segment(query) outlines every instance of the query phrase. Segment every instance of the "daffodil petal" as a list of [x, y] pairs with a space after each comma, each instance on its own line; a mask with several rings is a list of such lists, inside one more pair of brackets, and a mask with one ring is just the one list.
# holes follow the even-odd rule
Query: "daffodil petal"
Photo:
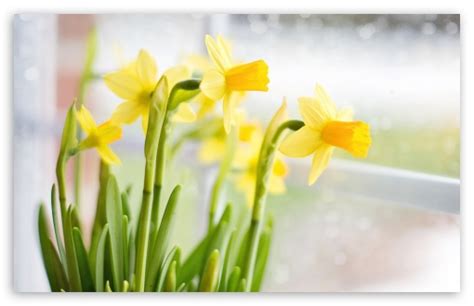
[[327, 111], [325, 107], [316, 99], [311, 97], [302, 97], [298, 99], [300, 113], [306, 125], [315, 129], [319, 129], [324, 123], [333, 118]]
[[190, 103], [181, 103], [178, 107], [178, 108], [175, 114], [172, 119], [175, 122], [189, 123], [195, 121], [196, 119], [196, 115], [195, 113], [189, 104]]
[[236, 104], [236, 97], [233, 93], [229, 93], [224, 96], [223, 104], [224, 124], [224, 128], [227, 134], [228, 133], [230, 132], [231, 128], [235, 123], [235, 109], [237, 105]]
[[137, 101], [127, 101], [122, 103], [116, 108], [111, 117], [111, 119], [114, 123], [121, 124], [126, 123], [124, 124], [129, 124], [134, 122], [142, 113], [146, 105]]
[[303, 126], [303, 127], [289, 135], [283, 140], [279, 148], [280, 152], [287, 156], [294, 157], [304, 157], [309, 155], [315, 151], [322, 143], [321, 137], [319, 132], [307, 126]]
[[344, 108], [342, 109], [341, 109], [337, 112], [336, 119], [339, 121], [352, 121], [353, 119], [353, 112], [352, 108]]
[[76, 113], [76, 117], [81, 127], [86, 133], [90, 133], [91, 131], [95, 130], [96, 126], [96, 124], [91, 114], [84, 105], [81, 105], [81, 107]]
[[142, 85], [139, 80], [130, 73], [125, 69], [115, 72], [109, 73], [104, 76], [104, 81], [107, 87], [115, 94], [119, 97], [128, 100], [137, 100], [139, 97], [143, 89]]
[[334, 148], [334, 147], [327, 145], [321, 145], [316, 151], [313, 158], [309, 177], [308, 178], [308, 185], [312, 185], [319, 177], [322, 173], [327, 167], [331, 158]]
[[221, 42], [219, 38], [217, 43], [210, 35], [206, 35], [205, 39], [205, 43], [210, 57], [213, 62], [222, 73], [232, 65], [230, 59], [230, 54], [227, 53], [228, 51], [225, 45]]
[[215, 139], [210, 139], [203, 141], [203, 142], [198, 152], [198, 159], [202, 162], [207, 164], [210, 163], [220, 160], [223, 156], [225, 152], [225, 142], [221, 140]]
[[286, 187], [285, 182], [283, 177], [275, 176], [276, 175], [271, 175], [269, 179], [268, 186], [268, 191], [273, 194], [282, 194], [286, 192]]
[[204, 95], [208, 96], [207, 97], [216, 101], [221, 99], [224, 95], [226, 91], [225, 75], [217, 70], [213, 69], [206, 72], [203, 76], [200, 86], [200, 88]]
[[121, 127], [115, 124], [111, 121], [110, 120], [98, 126], [97, 131], [97, 136], [100, 140], [101, 143], [105, 144], [109, 144], [118, 140], [122, 137], [122, 131]]
[[315, 89], [316, 98], [320, 103], [322, 108], [324, 108], [327, 114], [333, 119], [336, 115], [336, 107], [334, 103], [325, 90], [322, 86], [318, 84]]
[[170, 92], [171, 90], [175, 84], [182, 81], [190, 78], [191, 76], [191, 70], [187, 67], [183, 65], [178, 65], [180, 66], [175, 66], [168, 69], [164, 72], [164, 75], [166, 75], [168, 79], [169, 88]]
[[198, 111], [197, 118], [203, 118], [206, 114], [210, 113], [215, 109], [216, 101], [212, 99], [209, 98], [202, 93], [200, 93], [196, 98], [196, 100], [200, 106]]
[[288, 167], [284, 161], [280, 156], [280, 158], [276, 157], [274, 162], [272, 170], [273, 175], [281, 177], [285, 177], [288, 173]]
[[136, 63], [136, 72], [139, 79], [143, 87], [148, 88], [152, 88], [156, 83], [156, 78], [158, 69], [155, 61], [151, 55], [147, 51], [142, 49], [139, 53]]
[[96, 148], [101, 158], [105, 163], [110, 164], [121, 164], [121, 162], [118, 156], [106, 145], [103, 145]]

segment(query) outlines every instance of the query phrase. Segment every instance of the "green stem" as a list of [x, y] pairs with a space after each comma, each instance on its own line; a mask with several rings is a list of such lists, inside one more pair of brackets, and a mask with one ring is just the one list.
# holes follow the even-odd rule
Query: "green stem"
[[[147, 255], [150, 239], [150, 229], [152, 208], [153, 192], [153, 188], [155, 176], [155, 169], [157, 150], [160, 135], [163, 128], [164, 119], [167, 111], [167, 97], [168, 87], [166, 78], [162, 78], [158, 83], [152, 97], [152, 103], [150, 107], [149, 124], [145, 141], [145, 160], [146, 158], [144, 181], [142, 202], [139, 220], [138, 222], [137, 239], [136, 266], [136, 280], [135, 289], [139, 292], [144, 292], [145, 286], [147, 259]], [[161, 105], [162, 109], [157, 108]]]
[[152, 222], [154, 226], [155, 232], [157, 232], [159, 227], [159, 222], [160, 200], [162, 192], [165, 169], [166, 150], [167, 142], [167, 136], [171, 129], [171, 123], [169, 119], [170, 115], [168, 111], [164, 116], [163, 123], [161, 131], [160, 136], [156, 157], [155, 173], [154, 184], [153, 203], [152, 214]]
[[244, 271], [243, 278], [247, 280], [246, 285], [246, 292], [250, 291], [253, 281], [253, 277], [259, 241], [261, 232], [262, 232], [268, 187], [267, 185], [272, 171], [271, 171], [279, 141], [283, 133], [286, 129], [297, 130], [305, 125], [303, 122], [298, 120], [291, 120], [282, 123], [274, 133], [266, 134], [260, 150], [257, 171], [256, 185], [249, 236], [249, 241], [246, 258], [244, 266]]
[[64, 169], [66, 160], [63, 154], [59, 154], [56, 166], [56, 173], [58, 185], [58, 189], [59, 199], [60, 205], [61, 217], [63, 224], [66, 217], [67, 208], [66, 205], [66, 189], [65, 176]]
[[237, 132], [235, 127], [233, 127], [227, 138], [225, 154], [220, 164], [218, 174], [212, 188], [209, 209], [208, 229], [208, 233], [212, 232], [215, 222], [215, 216], [220, 200], [221, 195], [223, 190], [223, 186], [225, 182], [225, 178], [231, 169], [233, 160], [235, 155], [235, 151], [237, 143]]

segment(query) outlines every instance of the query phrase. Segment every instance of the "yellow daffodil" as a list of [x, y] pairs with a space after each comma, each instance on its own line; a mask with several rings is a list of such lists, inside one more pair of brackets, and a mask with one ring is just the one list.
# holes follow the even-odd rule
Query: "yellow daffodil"
[[[202, 163], [207, 164], [219, 161], [224, 157], [226, 148], [226, 140], [227, 136], [223, 128], [222, 128], [217, 131], [217, 133], [203, 141], [198, 152], [198, 158]], [[238, 134], [239, 142], [245, 143], [249, 143], [253, 138], [254, 134], [258, 133], [261, 129], [258, 123], [259, 122], [245, 121], [246, 114], [242, 112], [239, 112], [238, 118]]]
[[315, 97], [303, 97], [299, 98], [299, 109], [305, 125], [297, 131], [289, 135], [282, 143], [279, 149], [284, 154], [291, 157], [304, 157], [314, 153], [312, 165], [308, 181], [309, 184], [313, 184], [325, 169], [330, 161], [334, 148], [337, 147], [344, 149], [356, 157], [363, 158], [367, 156], [371, 141], [370, 131], [368, 124], [360, 121], [352, 121], [352, 111], [347, 109], [337, 110], [335, 105], [331, 99], [322, 87], [318, 85], [315, 90]]
[[[263, 135], [260, 128], [251, 135], [250, 144], [246, 147], [241, 146], [237, 152], [235, 164], [242, 171], [235, 177], [236, 183], [236, 187], [243, 192], [244, 192], [248, 206], [252, 206], [255, 189], [258, 161], [261, 144], [263, 140]], [[268, 183], [268, 192], [272, 194], [281, 194], [286, 192], [286, 188], [284, 180], [288, 173], [288, 168], [280, 153], [276, 155], [274, 163], [271, 169], [271, 174]]]
[[204, 73], [200, 88], [205, 96], [215, 101], [223, 99], [224, 127], [227, 134], [230, 130], [231, 126], [235, 124], [235, 112], [238, 102], [239, 92], [252, 91], [267, 91], [269, 82], [268, 75], [268, 67], [264, 60], [259, 60], [248, 63], [240, 64], [235, 63], [232, 59], [229, 47], [222, 37], [218, 36], [216, 41], [211, 36], [206, 35], [205, 42], [210, 57], [216, 68], [209, 70]]
[[107, 121], [98, 126], [97, 125], [89, 111], [82, 105], [80, 109], [76, 113], [76, 117], [81, 127], [88, 136], [78, 144], [79, 151], [95, 147], [103, 161], [109, 164], [121, 164], [119, 157], [107, 146], [121, 138], [122, 134], [122, 129], [111, 121]]
[[[111, 120], [117, 124], [129, 124], [135, 122], [141, 115], [142, 119], [142, 129], [146, 132], [148, 123], [149, 109], [151, 101], [151, 97], [158, 80], [158, 68], [155, 61], [148, 52], [144, 50], [140, 50], [137, 58], [131, 63], [119, 70], [105, 75], [104, 78], [105, 83], [110, 90], [119, 97], [126, 100], [119, 105], [112, 115]], [[185, 70], [179, 67], [170, 69], [164, 73], [170, 80], [170, 90], [176, 82], [181, 81], [180, 77], [186, 74]], [[192, 119], [189, 113], [194, 113], [184, 106], [177, 111], [187, 111], [183, 121], [188, 121]]]

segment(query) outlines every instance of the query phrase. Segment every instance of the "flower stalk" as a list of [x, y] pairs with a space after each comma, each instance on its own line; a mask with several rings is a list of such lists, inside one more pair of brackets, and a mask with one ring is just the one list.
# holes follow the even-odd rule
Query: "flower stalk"
[[253, 207], [249, 235], [249, 242], [244, 265], [243, 278], [247, 280], [245, 286], [245, 291], [251, 291], [258, 246], [264, 223], [266, 201], [268, 190], [268, 183], [277, 148], [280, 141], [283, 135], [286, 130], [297, 130], [304, 126], [304, 122], [297, 120], [289, 120], [280, 125], [276, 129], [273, 127], [277, 122], [278, 112], [270, 124], [261, 147], [258, 163], [256, 184]]

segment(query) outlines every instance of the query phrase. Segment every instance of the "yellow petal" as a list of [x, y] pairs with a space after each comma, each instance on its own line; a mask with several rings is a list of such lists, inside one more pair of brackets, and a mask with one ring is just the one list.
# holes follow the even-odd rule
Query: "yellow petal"
[[140, 102], [134, 101], [127, 101], [118, 105], [118, 106], [112, 114], [111, 119], [114, 123], [119, 124], [129, 124], [134, 122], [141, 115], [143, 111], [146, 107], [146, 104]]
[[286, 187], [284, 179], [281, 177], [273, 175], [271, 175], [269, 179], [268, 185], [268, 189], [270, 193], [275, 194], [282, 194], [286, 192]]
[[213, 39], [210, 35], [206, 35], [205, 39], [205, 43], [207, 48], [208, 53], [211, 59], [220, 71], [223, 72], [227, 69], [232, 65], [231, 57], [225, 44], [224, 44], [219, 37], [217, 42]]
[[104, 76], [104, 81], [107, 87], [114, 93], [119, 97], [128, 100], [138, 100], [143, 90], [143, 87], [139, 80], [130, 73], [125, 69], [115, 72], [109, 73]]
[[352, 108], [343, 108], [338, 111], [336, 116], [336, 120], [341, 121], [352, 121], [353, 119], [353, 112]]
[[172, 119], [175, 122], [189, 123], [195, 121], [196, 119], [196, 115], [195, 113], [189, 104], [190, 103], [181, 103], [178, 107], [178, 108]]
[[121, 164], [121, 162], [118, 156], [106, 145], [103, 145], [96, 148], [101, 158], [105, 163], [110, 164]]
[[279, 148], [280, 152], [288, 156], [293, 157], [304, 157], [309, 155], [315, 151], [322, 143], [321, 137], [319, 132], [307, 126], [303, 126], [303, 127], [289, 135], [284, 139]]
[[196, 73], [200, 75], [201, 75], [206, 71], [212, 69], [212, 66], [208, 58], [198, 54], [191, 54], [184, 60], [184, 64], [192, 70], [192, 73]]
[[198, 111], [197, 118], [203, 118], [206, 114], [210, 113], [215, 109], [216, 101], [212, 99], [209, 98], [202, 93], [198, 94], [195, 100], [198, 102], [199, 106], [200, 106]]
[[260, 127], [257, 123], [247, 122], [245, 122], [239, 125], [239, 140], [245, 142], [249, 142], [258, 131], [259, 131]]
[[206, 163], [211, 163], [220, 160], [223, 156], [225, 152], [225, 141], [218, 139], [213, 138], [203, 141], [198, 152], [198, 157], [201, 162]]
[[169, 88], [170, 92], [171, 90], [175, 84], [182, 81], [190, 78], [191, 76], [191, 70], [187, 67], [183, 65], [177, 65], [179, 66], [175, 66], [168, 69], [164, 72], [164, 75], [166, 75], [168, 79]]
[[149, 89], [153, 89], [156, 84], [157, 80], [156, 78], [158, 69], [154, 59], [152, 57], [146, 50], [141, 49], [137, 58], [136, 67], [136, 72], [139, 79], [143, 87]]
[[203, 76], [200, 86], [201, 91], [209, 98], [216, 101], [221, 99], [224, 95], [226, 91], [225, 75], [219, 71], [214, 69], [206, 72]]
[[288, 167], [284, 161], [280, 156], [280, 158], [276, 157], [274, 162], [272, 170], [272, 174], [275, 176], [281, 177], [285, 177], [288, 173]]
[[105, 122], [97, 127], [97, 136], [100, 140], [101, 145], [102, 144], [109, 144], [118, 140], [122, 137], [122, 131], [121, 127], [115, 124], [111, 121], [110, 120]]
[[308, 178], [308, 184], [311, 185], [315, 182], [326, 168], [331, 158], [334, 148], [328, 145], [321, 145], [316, 151], [313, 158], [309, 177]]
[[321, 106], [331, 118], [335, 118], [336, 114], [336, 108], [334, 103], [325, 90], [322, 86], [318, 84], [315, 89], [316, 99], [320, 102]]
[[235, 125], [235, 121], [236, 103], [236, 95], [231, 92], [231, 93], [226, 94], [224, 97], [223, 104], [224, 124], [224, 128], [227, 134], [228, 133], [230, 132], [232, 126]]
[[314, 129], [320, 129], [325, 122], [332, 119], [330, 115], [320, 102], [314, 98], [310, 97], [302, 97], [298, 99], [300, 113], [306, 125]]
[[365, 122], [357, 121], [345, 122], [347, 121], [329, 121], [324, 127], [321, 133], [321, 137], [324, 142], [333, 146], [339, 147], [349, 152], [356, 157], [364, 158], [367, 156], [369, 148], [371, 144], [370, 127]]
[[89, 134], [90, 133], [96, 129], [96, 124], [91, 114], [86, 108], [83, 104], [81, 107], [76, 113], [76, 117], [81, 127], [85, 132]]
[[225, 73], [226, 85], [229, 90], [236, 91], [268, 91], [268, 85], [269, 81], [268, 76], [268, 66], [264, 60], [258, 60], [253, 62], [237, 65], [229, 69]]

